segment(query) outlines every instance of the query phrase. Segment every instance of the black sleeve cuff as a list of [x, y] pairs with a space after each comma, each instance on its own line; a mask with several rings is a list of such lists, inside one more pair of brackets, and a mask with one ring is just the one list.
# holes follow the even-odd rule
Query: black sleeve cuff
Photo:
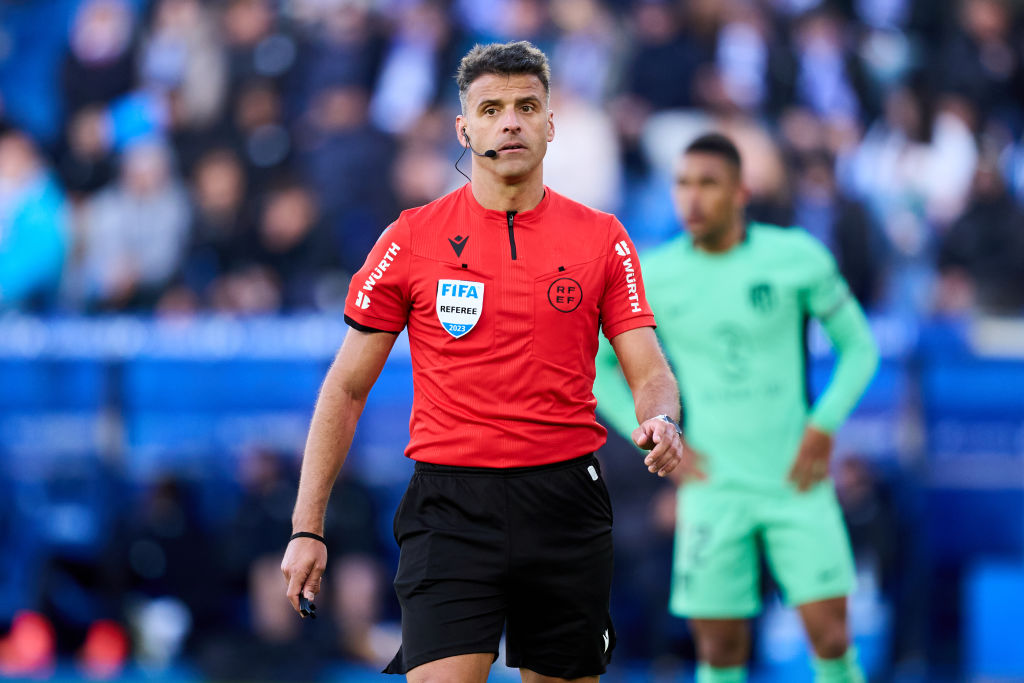
[[347, 324], [355, 330], [366, 333], [381, 333], [398, 334], [400, 333], [387, 330], [383, 330], [360, 324], [356, 321], [347, 315], [344, 315], [344, 319]]

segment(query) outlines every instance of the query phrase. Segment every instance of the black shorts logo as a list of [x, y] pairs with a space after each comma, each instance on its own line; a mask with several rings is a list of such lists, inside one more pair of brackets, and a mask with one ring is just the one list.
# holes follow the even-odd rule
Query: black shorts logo
[[548, 293], [548, 299], [550, 304], [558, 311], [568, 313], [574, 311], [580, 304], [582, 297], [582, 290], [578, 282], [571, 278], [562, 277], [556, 280], [549, 286]]

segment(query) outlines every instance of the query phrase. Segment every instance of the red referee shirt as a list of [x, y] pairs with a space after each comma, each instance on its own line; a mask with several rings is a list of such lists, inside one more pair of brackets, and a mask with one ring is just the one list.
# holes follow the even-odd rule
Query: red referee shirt
[[351, 280], [345, 313], [350, 324], [399, 333], [407, 325], [415, 389], [406, 456], [421, 461], [462, 466], [513, 467], [544, 464], [569, 459], [597, 449], [605, 442], [606, 430], [596, 422], [593, 386], [599, 326], [608, 338], [633, 328], [656, 324], [645, 297], [638, 259], [625, 229], [614, 216], [585, 207], [546, 188], [544, 198], [534, 209], [516, 214], [482, 208], [467, 185], [425, 206], [406, 211], [381, 235], [363, 267]]

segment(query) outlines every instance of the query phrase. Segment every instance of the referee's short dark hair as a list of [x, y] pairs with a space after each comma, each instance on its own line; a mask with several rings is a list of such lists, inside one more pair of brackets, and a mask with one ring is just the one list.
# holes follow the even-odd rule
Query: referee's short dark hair
[[544, 87], [546, 95], [550, 96], [550, 67], [546, 55], [529, 41], [517, 41], [505, 43], [477, 44], [462, 58], [455, 77], [457, 82], [462, 109], [465, 114], [467, 102], [466, 98], [469, 87], [479, 77], [486, 74], [493, 74], [502, 76], [521, 75], [534, 75], [539, 79]]
[[738, 172], [742, 169], [741, 157], [737, 148], [730, 138], [720, 133], [714, 132], [701, 135], [691, 142], [684, 150], [684, 154], [697, 153], [713, 154], [723, 158], [735, 167]]

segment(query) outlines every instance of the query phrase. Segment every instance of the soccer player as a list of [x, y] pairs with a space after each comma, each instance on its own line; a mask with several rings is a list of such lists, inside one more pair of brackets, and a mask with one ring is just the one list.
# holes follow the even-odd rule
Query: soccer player
[[[834, 433], [853, 408], [876, 370], [878, 354], [863, 312], [849, 292], [830, 253], [804, 231], [748, 222], [743, 215], [747, 196], [741, 181], [741, 158], [733, 142], [718, 133], [698, 137], [681, 155], [675, 175], [674, 204], [688, 231], [643, 258], [649, 300], [660, 326], [657, 334], [680, 381], [684, 419], [684, 464], [676, 471], [687, 475], [678, 492], [678, 519], [670, 611], [689, 619], [698, 644], [698, 683], [745, 682], [750, 643], [748, 619], [759, 612], [759, 547], [763, 552], [787, 603], [797, 607], [816, 656], [814, 666], [818, 682], [864, 681], [847, 630], [846, 598], [854, 579], [850, 546], [828, 471]], [[837, 351], [838, 364], [826, 390], [812, 406], [806, 396], [805, 329], [809, 315], [819, 319]], [[601, 413], [621, 430], [630, 422], [615, 358], [600, 352], [595, 390]]]
[[612, 216], [575, 203], [543, 186], [542, 161], [556, 131], [549, 102], [549, 68], [545, 55], [527, 42], [475, 46], [463, 59], [456, 76], [462, 108], [453, 128], [462, 145], [472, 151], [472, 182], [426, 206], [406, 211], [384, 232], [351, 283], [344, 316], [351, 327], [322, 386], [308, 436], [293, 520], [294, 534], [282, 561], [288, 597], [297, 611], [318, 592], [326, 561], [323, 520], [331, 488], [344, 460], [365, 401], [399, 333], [407, 328], [413, 368], [414, 393], [407, 455], [417, 463], [393, 524], [401, 555], [394, 584], [402, 610], [402, 646], [385, 671], [407, 675], [409, 681], [485, 682], [505, 630], [508, 662], [529, 683], [572, 680], [596, 681], [608, 662], [616, 637], [608, 614], [612, 556], [610, 501], [594, 451], [604, 443], [607, 432], [595, 421], [594, 362], [601, 332], [610, 340], [634, 395], [635, 444], [650, 451], [643, 462], [652, 473], [668, 475], [683, 458], [678, 429], [678, 386], [658, 345], [633, 246], [622, 225]]

